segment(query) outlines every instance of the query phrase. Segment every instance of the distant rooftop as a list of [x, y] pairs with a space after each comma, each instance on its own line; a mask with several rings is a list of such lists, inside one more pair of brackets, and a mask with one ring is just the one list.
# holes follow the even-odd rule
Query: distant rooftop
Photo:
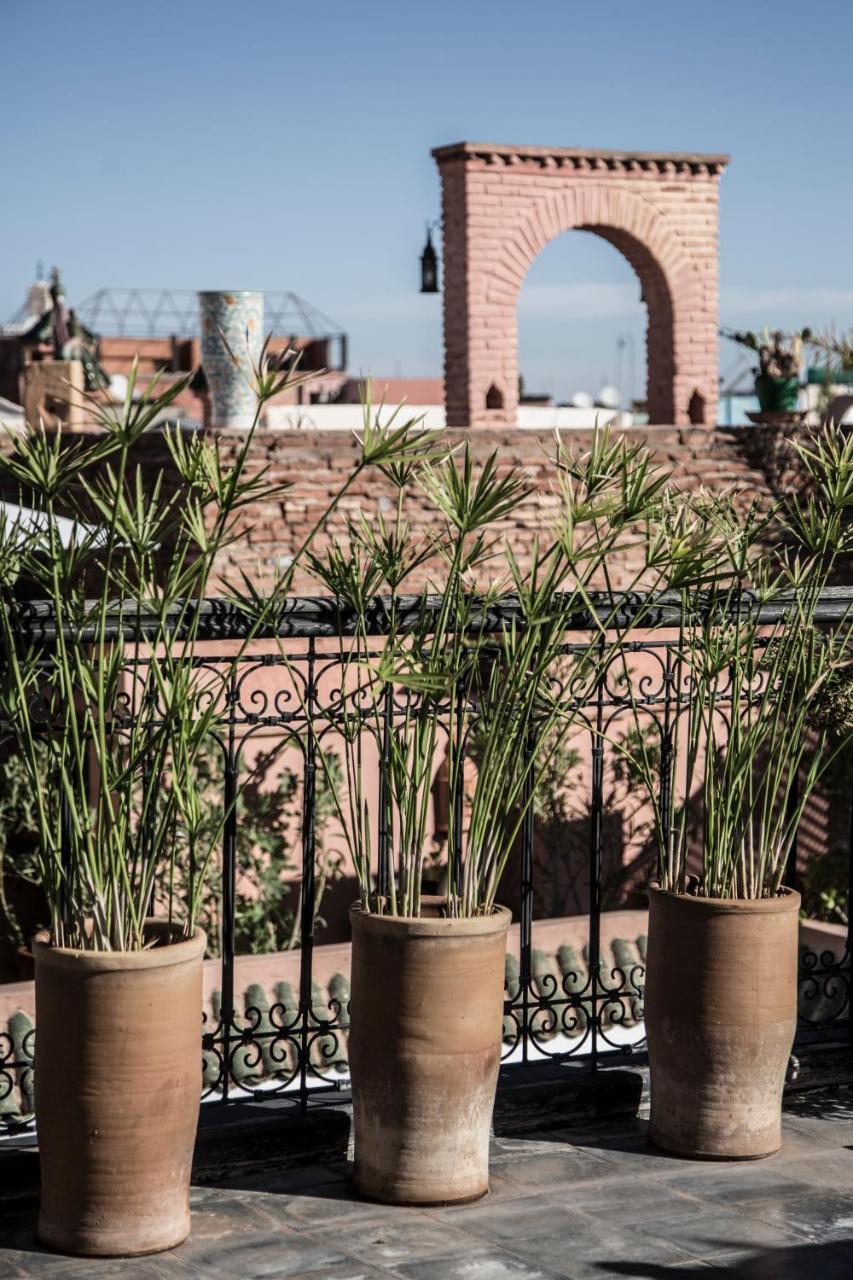
[[[107, 336], [158, 337], [193, 337], [199, 334], [199, 314], [197, 293], [193, 291], [139, 288], [105, 288], [97, 291], [82, 301], [75, 309], [80, 319], [91, 331]], [[343, 338], [344, 329], [331, 318], [294, 292], [265, 292], [265, 329], [279, 335], [315, 338]], [[26, 332], [33, 322], [25, 304], [2, 330], [7, 334]]]

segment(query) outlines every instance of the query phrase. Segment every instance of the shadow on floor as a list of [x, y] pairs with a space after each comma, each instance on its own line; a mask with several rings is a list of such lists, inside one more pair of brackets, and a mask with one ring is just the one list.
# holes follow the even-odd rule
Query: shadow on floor
[[632, 1123], [637, 1117], [643, 1094], [643, 1074], [636, 1069], [609, 1068], [592, 1075], [586, 1069], [556, 1064], [548, 1068], [539, 1063], [534, 1071], [525, 1075], [525, 1068], [514, 1068], [503, 1075], [513, 1079], [512, 1086], [498, 1091], [493, 1120], [495, 1138], [534, 1138], [544, 1141], [552, 1137], [555, 1142], [565, 1142], [570, 1129], [595, 1125], [605, 1129]]
[[[623, 1276], [636, 1280], [673, 1280], [674, 1273], [681, 1280], [706, 1280], [715, 1273], [733, 1280], [843, 1280], [847, 1280], [853, 1269], [853, 1237], [825, 1244], [809, 1243], [756, 1250], [748, 1256], [730, 1260], [724, 1258], [678, 1267], [675, 1273], [670, 1266], [635, 1261], [625, 1262], [617, 1259], [599, 1260], [595, 1265], [606, 1277]], [[732, 1242], [733, 1249], [737, 1248], [736, 1242]]]
[[299, 1194], [302, 1188], [343, 1179], [346, 1175], [346, 1165], [351, 1123], [351, 1116], [346, 1111], [330, 1108], [318, 1108], [307, 1115], [279, 1113], [263, 1107], [242, 1104], [236, 1123], [209, 1124], [200, 1127], [196, 1146], [192, 1177], [192, 1185], [234, 1189], [258, 1189]]
[[831, 1090], [814, 1090], [786, 1096], [783, 1101], [783, 1117], [802, 1118], [813, 1118], [821, 1120], [835, 1120], [853, 1122], [853, 1088], [841, 1087]]

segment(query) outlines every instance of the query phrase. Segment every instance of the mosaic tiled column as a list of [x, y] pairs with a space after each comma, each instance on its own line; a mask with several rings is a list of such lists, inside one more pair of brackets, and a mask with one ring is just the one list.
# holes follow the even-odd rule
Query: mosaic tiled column
[[263, 342], [264, 314], [264, 294], [260, 291], [207, 291], [199, 293], [202, 362], [211, 393], [212, 407], [211, 426], [222, 429], [250, 428], [256, 409], [256, 401], [252, 386], [252, 364], [259, 358]]

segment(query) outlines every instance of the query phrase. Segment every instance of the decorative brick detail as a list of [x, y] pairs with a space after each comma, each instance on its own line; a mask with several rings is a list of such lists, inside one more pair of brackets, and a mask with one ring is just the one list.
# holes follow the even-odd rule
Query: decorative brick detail
[[638, 275], [648, 312], [647, 353], [649, 414], [651, 423], [714, 424], [717, 410], [718, 246], [718, 182], [728, 156], [510, 147], [464, 142], [434, 150], [442, 181], [445, 373], [447, 419], [450, 427], [510, 426], [515, 423], [518, 401], [517, 298], [528, 267], [544, 246], [566, 229], [581, 229], [601, 235], [624, 255]]

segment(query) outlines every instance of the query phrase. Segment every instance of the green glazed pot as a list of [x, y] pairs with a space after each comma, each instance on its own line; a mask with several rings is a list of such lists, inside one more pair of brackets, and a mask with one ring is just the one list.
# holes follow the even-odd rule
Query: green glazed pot
[[795, 377], [785, 379], [772, 377], [765, 375], [758, 375], [755, 379], [755, 389], [761, 412], [776, 413], [796, 412], [798, 408], [799, 379]]

